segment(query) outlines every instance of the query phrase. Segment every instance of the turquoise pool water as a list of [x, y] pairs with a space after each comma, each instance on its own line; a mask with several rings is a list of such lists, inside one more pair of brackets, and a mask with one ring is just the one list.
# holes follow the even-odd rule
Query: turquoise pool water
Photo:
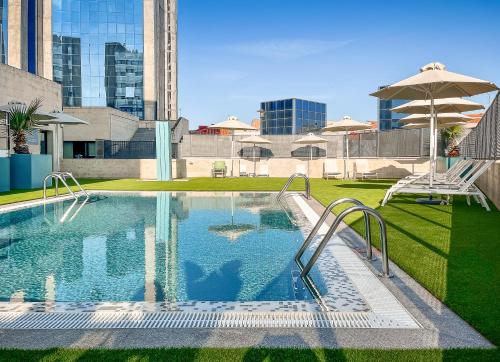
[[[0, 300], [91, 302], [110, 301], [273, 301], [313, 299], [298, 277], [293, 257], [303, 240], [302, 234], [282, 208], [274, 203], [274, 195], [261, 193], [175, 193], [161, 192], [149, 195], [127, 194], [97, 194], [75, 214], [80, 205], [76, 205], [62, 222], [63, 215], [70, 208], [71, 200], [0, 214]], [[313, 277], [321, 284], [321, 276], [313, 269]]]

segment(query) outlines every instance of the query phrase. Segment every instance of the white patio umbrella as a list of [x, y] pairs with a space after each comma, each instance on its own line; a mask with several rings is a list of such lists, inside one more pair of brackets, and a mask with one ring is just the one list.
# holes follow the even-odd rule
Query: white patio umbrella
[[342, 120], [334, 122], [327, 126], [322, 129], [324, 131], [345, 131], [345, 136], [346, 156], [344, 159], [344, 178], [349, 178], [349, 169], [348, 165], [349, 159], [349, 152], [348, 131], [357, 131], [371, 129], [371, 125], [357, 121], [353, 120], [350, 116], [344, 116]]
[[216, 129], [225, 129], [231, 131], [231, 177], [233, 177], [233, 165], [234, 143], [234, 131], [239, 130], [257, 130], [257, 129], [249, 125], [238, 120], [238, 118], [234, 116], [229, 116], [227, 120], [213, 125], [210, 125], [209, 128]]
[[[13, 110], [11, 109], [22, 107], [26, 107], [28, 106], [24, 103], [20, 102], [13, 101], [15, 102], [10, 102], [6, 105], [0, 106], [0, 114], [5, 117], [6, 116]], [[38, 121], [43, 120], [48, 120], [53, 119], [56, 117], [50, 115], [48, 112], [40, 111], [40, 110], [35, 113], [35, 115]]]
[[432, 188], [435, 168], [436, 154], [435, 139], [437, 135], [436, 130], [435, 108], [434, 104], [436, 99], [445, 98], [471, 96], [492, 91], [498, 90], [497, 86], [491, 82], [447, 71], [445, 65], [435, 62], [423, 66], [418, 74], [372, 93], [371, 95], [383, 99], [398, 99], [421, 100], [429, 100], [431, 117], [430, 122], [430, 163], [429, 184]]
[[[472, 117], [463, 114], [457, 113], [437, 113], [435, 116], [435, 120], [437, 125], [445, 123], [456, 122], [466, 122], [472, 120]], [[407, 116], [400, 119], [399, 122], [408, 124], [415, 123], [424, 123], [429, 124], [432, 117], [432, 114], [414, 114]]]
[[[453, 112], [458, 113], [484, 109], [485, 107], [478, 103], [465, 99], [456, 97], [454, 98], [449, 98], [435, 99], [434, 104], [435, 113], [448, 113]], [[430, 100], [415, 100], [390, 109], [392, 112], [399, 113], [414, 114], [431, 113], [431, 104]]]
[[[456, 97], [454, 98], [446, 98], [436, 99], [434, 102], [434, 111], [437, 117], [436, 121], [439, 123], [440, 119], [438, 117], [439, 113], [447, 114], [454, 113], [454, 114], [462, 112], [484, 109], [484, 105], [461, 98]], [[391, 111], [398, 113], [431, 114], [431, 104], [430, 100], [415, 100], [391, 109]], [[435, 155], [433, 156], [434, 162], [436, 162], [437, 154], [437, 133], [436, 131], [433, 139], [434, 143]], [[467, 120], [460, 120], [448, 119], [448, 122], [457, 121], [459, 122]], [[430, 118], [425, 121], [430, 123]], [[441, 128], [438, 123], [437, 128]], [[442, 123], [445, 120], [441, 120]]]
[[45, 116], [53, 118], [48, 118], [44, 120], [40, 120], [39, 124], [47, 125], [51, 124], [55, 125], [55, 130], [54, 135], [56, 147], [54, 152], [56, 161], [56, 169], [59, 170], [60, 168], [60, 160], [59, 135], [60, 127], [64, 125], [88, 125], [90, 122], [75, 117], [63, 112], [59, 111], [55, 111], [51, 112], [42, 112]]
[[254, 170], [253, 174], [255, 177], [256, 173], [256, 155], [255, 148], [257, 144], [271, 144], [271, 141], [270, 141], [259, 136], [249, 136], [251, 137], [247, 137], [240, 140], [238, 141], [241, 143], [253, 144], [253, 148], [252, 152], [253, 156]]
[[[0, 116], [5, 117], [5, 123], [7, 127], [8, 150], [8, 154], [10, 154], [10, 127], [8, 119], [8, 114], [14, 109], [22, 107], [28, 107], [25, 103], [14, 101], [12, 101], [7, 104], [0, 107]], [[43, 120], [47, 120], [55, 118], [47, 114], [47, 112], [39, 111], [35, 114], [38, 121]]]
[[[469, 124], [466, 122], [450, 122], [448, 123], [444, 123], [438, 124], [437, 128], [439, 129], [443, 129], [451, 127], [458, 126], [466, 127]], [[431, 124], [427, 123], [410, 123], [403, 126], [401, 127], [404, 129], [418, 129], [429, 128]]]
[[328, 141], [325, 139], [317, 136], [312, 133], [308, 133], [307, 135], [294, 141], [293, 142], [293, 143], [298, 144], [304, 144], [309, 145], [310, 149], [310, 157], [308, 160], [308, 174], [309, 176], [310, 166], [310, 160], [312, 160], [312, 145], [315, 144], [327, 143]]

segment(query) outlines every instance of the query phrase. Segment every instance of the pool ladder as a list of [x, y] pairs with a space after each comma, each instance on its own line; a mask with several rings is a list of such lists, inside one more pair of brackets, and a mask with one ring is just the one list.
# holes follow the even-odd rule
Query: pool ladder
[[[391, 277], [389, 269], [387, 238], [386, 225], [381, 215], [375, 210], [366, 206], [359, 200], [351, 198], [341, 198], [330, 203], [325, 210], [297, 253], [295, 259], [301, 271], [301, 277], [306, 278], [311, 269], [314, 265], [331, 238], [347, 215], [357, 212], [363, 212], [364, 216], [365, 228], [366, 254], [366, 259], [370, 261], [373, 260], [371, 239], [370, 216], [374, 217], [378, 222], [380, 230], [380, 234], [382, 257], [382, 271], [381, 275], [385, 277]], [[355, 205], [347, 208], [338, 215], [335, 220], [321, 240], [305, 267], [302, 263], [301, 258], [306, 250], [332, 210], [336, 206], [345, 203], [350, 203]]]
[[302, 173], [294, 173], [294, 174], [290, 176], [286, 184], [285, 185], [278, 194], [277, 197], [278, 201], [281, 198], [288, 189], [295, 178], [299, 177], [303, 178], [305, 182], [305, 186], [306, 190], [305, 191], [305, 195], [306, 199], [310, 199], [310, 181], [308, 176]]
[[[43, 187], [43, 198], [46, 199], [47, 197], [47, 183], [49, 179], [55, 179], [55, 195], [59, 197], [59, 181], [61, 181], [73, 198], [77, 200], [80, 192], [87, 198], [89, 198], [89, 194], [85, 190], [75, 178], [72, 173], [68, 172], [52, 172], [44, 178]], [[67, 177], [71, 178], [75, 184], [79, 189], [76, 193], [71, 190], [66, 181]]]

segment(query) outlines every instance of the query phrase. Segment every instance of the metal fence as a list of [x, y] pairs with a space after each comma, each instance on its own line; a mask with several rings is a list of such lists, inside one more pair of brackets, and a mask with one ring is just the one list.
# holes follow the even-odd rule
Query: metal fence
[[469, 158], [491, 160], [500, 160], [500, 93], [498, 93], [495, 99], [487, 110], [478, 124], [461, 142], [459, 145], [461, 155]]
[[[418, 129], [416, 130], [396, 130], [385, 132], [379, 132], [361, 133], [348, 135], [350, 157], [424, 157], [429, 156], [429, 129]], [[342, 158], [346, 155], [345, 135], [321, 135], [329, 142], [312, 146], [295, 144], [292, 141], [304, 136], [300, 135], [270, 135], [264, 137], [272, 142], [271, 144], [257, 145], [255, 150], [257, 157], [266, 158], [288, 158], [292, 157], [303, 158], [310, 157], [311, 147], [314, 157], [321, 157]], [[196, 157], [231, 158], [231, 137], [218, 135], [193, 135], [184, 135], [183, 141], [178, 145], [177, 158]], [[253, 145], [243, 144], [237, 141], [247, 136], [234, 136], [234, 157], [252, 158], [254, 150]]]
[[[352, 134], [347, 136], [350, 157], [366, 158], [385, 157], [395, 158], [412, 157], [429, 157], [429, 129], [418, 129], [416, 130], [396, 130], [384, 132], [376, 132]], [[322, 135], [321, 137], [326, 139], [327, 143], [310, 146], [292, 143], [303, 135], [284, 135], [264, 136], [272, 144], [258, 145], [254, 148], [251, 144], [237, 142], [246, 136], [235, 136], [233, 157], [238, 157], [250, 159], [255, 156], [259, 158], [308, 158], [312, 152], [314, 158], [322, 157], [343, 158], [346, 154], [346, 135]], [[231, 158], [231, 137], [218, 135], [189, 135], [184, 135], [180, 143], [172, 144], [172, 157], [180, 159], [190, 157], [225, 158]], [[98, 140], [96, 147], [97, 158], [126, 159], [154, 159], [156, 155], [156, 141], [120, 141]]]
[[99, 142], [96, 148], [97, 156], [99, 158], [122, 159], [152, 159], [156, 158], [156, 141], [114, 141], [104, 140]]

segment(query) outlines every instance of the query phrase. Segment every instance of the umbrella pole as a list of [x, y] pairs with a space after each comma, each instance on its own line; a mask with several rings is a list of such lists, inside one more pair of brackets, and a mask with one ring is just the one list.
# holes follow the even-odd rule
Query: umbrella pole
[[309, 145], [310, 149], [310, 158], [308, 162], [307, 174], [309, 177], [310, 173], [310, 161], [312, 161], [312, 156], [313, 158], [312, 152], [313, 154], [312, 149], [312, 145], [313, 144]]
[[231, 177], [233, 177], [234, 163], [234, 157], [233, 159], [234, 151], [234, 130], [232, 130], [231, 135]]
[[253, 175], [255, 178], [256, 174], [256, 154], [255, 149], [256, 145], [254, 143], [253, 145], [253, 153], [254, 169]]
[[435, 143], [434, 139], [435, 127], [435, 118], [434, 99], [432, 95], [432, 93], [430, 98], [431, 106], [431, 122], [430, 133], [430, 164], [429, 183], [429, 187], [432, 188], [434, 179], [434, 170], [435, 164], [434, 166]]
[[344, 172], [344, 177], [345, 179], [349, 179], [350, 178], [349, 175], [349, 150], [348, 135], [348, 131], [347, 129], [345, 133], [346, 151], [345, 163]]

